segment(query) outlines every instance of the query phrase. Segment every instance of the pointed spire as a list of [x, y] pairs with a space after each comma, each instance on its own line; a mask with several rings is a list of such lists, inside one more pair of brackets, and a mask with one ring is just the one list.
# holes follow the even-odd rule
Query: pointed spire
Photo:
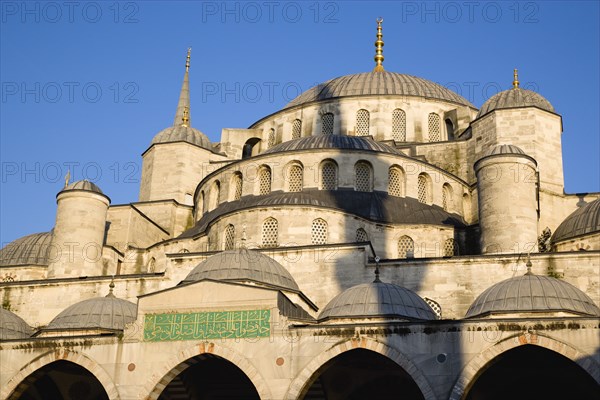
[[112, 275], [111, 281], [109, 285], [109, 293], [104, 297], [113, 297], [114, 299], [115, 295], [113, 294], [113, 290], [115, 286], [114, 281], [114, 275]]
[[520, 83], [518, 79], [518, 70], [516, 69], [514, 69], [513, 76], [514, 77], [513, 82], [513, 88], [519, 88], [519, 85]]
[[379, 17], [376, 21], [377, 23], [377, 39], [375, 43], [376, 53], [374, 57], [374, 61], [376, 62], [376, 65], [372, 72], [383, 72], [384, 70], [382, 63], [384, 62], [383, 49], [384, 43], [382, 39], [382, 26], [383, 18]]
[[191, 51], [191, 47], [187, 50], [186, 65], [186, 69], [180, 95], [175, 117], [174, 122], [174, 126], [191, 126], [190, 107], [189, 77], [189, 72]]

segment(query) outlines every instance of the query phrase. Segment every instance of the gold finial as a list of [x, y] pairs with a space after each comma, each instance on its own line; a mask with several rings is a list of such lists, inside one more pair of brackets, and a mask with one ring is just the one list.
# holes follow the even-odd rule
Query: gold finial
[[532, 275], [531, 268], [532, 268], [532, 264], [530, 260], [530, 253], [527, 254], [527, 259], [526, 263], [527, 271], [525, 275]]
[[519, 88], [519, 83], [520, 83], [518, 79], [518, 70], [516, 69], [514, 69], [514, 73], [513, 74], [514, 78], [513, 83], [513, 88]]
[[70, 170], [69, 168], [65, 176], [65, 182], [64, 187], [66, 188], [68, 186], [70, 178]]
[[108, 297], [115, 297], [113, 293], [113, 290], [115, 286], [114, 281], [114, 275], [112, 275], [111, 281], [109, 285], [109, 293], [105, 296]]
[[383, 18], [380, 17], [376, 20], [377, 24], [377, 39], [375, 43], [376, 53], [374, 57], [374, 61], [376, 62], [376, 66], [373, 70], [373, 72], [383, 72], [384, 70], [382, 63], [384, 62], [383, 49], [384, 43], [382, 39], [382, 26]]
[[189, 70], [190, 64], [191, 51], [191, 47], [189, 47], [187, 52], [186, 63], [186, 72], [190, 71]]
[[189, 121], [189, 107], [185, 106], [187, 107], [184, 107], [183, 113], [181, 126], [188, 127]]

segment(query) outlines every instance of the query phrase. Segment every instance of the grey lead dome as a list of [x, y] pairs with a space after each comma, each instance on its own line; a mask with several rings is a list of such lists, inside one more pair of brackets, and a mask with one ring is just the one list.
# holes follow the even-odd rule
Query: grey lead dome
[[123, 330], [125, 325], [135, 320], [137, 312], [137, 305], [131, 302], [110, 295], [108, 296], [89, 299], [82, 301], [70, 306], [55, 317], [45, 329], [50, 330], [81, 329], [96, 329]]
[[43, 232], [29, 235], [15, 240], [6, 245], [4, 248], [0, 249], [0, 266], [33, 265], [49, 265], [49, 259], [50, 245], [52, 238], [52, 232]]
[[245, 249], [238, 249], [225, 251], [214, 255], [203, 261], [194, 268], [183, 281], [185, 283], [207, 279], [240, 282], [248, 281], [276, 286], [296, 291], [300, 289], [291, 274], [280, 264], [271, 258], [257, 251]]
[[368, 137], [358, 137], [342, 135], [316, 135], [288, 141], [279, 144], [264, 152], [263, 154], [269, 154], [283, 152], [303, 150], [328, 149], [362, 150], [395, 154], [402, 154], [392, 147], [374, 140]]
[[597, 199], [576, 210], [565, 219], [557, 228], [552, 237], [552, 242], [556, 243], [557, 242], [567, 240], [579, 236], [597, 232], [600, 232], [600, 199]]
[[83, 190], [103, 194], [102, 190], [95, 184], [94, 183], [87, 180], [79, 180], [81, 181], [76, 181], [69, 184], [60, 191], [79, 190]]
[[527, 312], [565, 312], [583, 315], [600, 316], [600, 310], [589, 296], [574, 286], [564, 281], [550, 277], [527, 274], [522, 276], [511, 278], [498, 283], [485, 290], [474, 302], [466, 313], [466, 318], [470, 318], [492, 314], [505, 314]]
[[350, 287], [331, 300], [320, 313], [319, 320], [329, 319], [382, 317], [399, 319], [420, 320], [435, 320], [436, 316], [430, 306], [420, 297], [410, 290], [391, 283], [375, 282]]
[[307, 90], [288, 103], [283, 109], [318, 101], [344, 97], [357, 96], [386, 95], [399, 96], [410, 96], [430, 98], [476, 108], [468, 101], [456, 93], [434, 82], [414, 76], [386, 71], [380, 72], [370, 72], [347, 75], [332, 79]]
[[551, 103], [538, 93], [526, 89], [516, 88], [511, 88], [511, 89], [498, 93], [487, 100], [482, 106], [477, 115], [478, 118], [494, 110], [525, 107], [535, 107], [554, 113], [555, 111]]
[[32, 333], [32, 329], [24, 320], [14, 313], [3, 308], [0, 308], [0, 340], [22, 339], [30, 337]]
[[166, 128], [157, 134], [152, 140], [151, 145], [160, 143], [181, 142], [185, 142], [193, 144], [206, 149], [211, 150], [212, 146], [208, 137], [199, 130], [188, 126], [179, 125]]

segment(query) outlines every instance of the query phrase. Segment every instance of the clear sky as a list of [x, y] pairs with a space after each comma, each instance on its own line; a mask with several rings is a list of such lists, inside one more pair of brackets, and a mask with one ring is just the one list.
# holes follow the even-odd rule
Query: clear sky
[[72, 181], [86, 178], [97, 183], [116, 205], [138, 200], [141, 157], [155, 134], [172, 124], [184, 70], [186, 49], [192, 47], [190, 76], [192, 124], [217, 142], [222, 128], [246, 128], [255, 121], [279, 109], [300, 92], [320, 82], [346, 74], [372, 70], [377, 17], [384, 17], [385, 70], [420, 76], [448, 87], [480, 107], [487, 98], [511, 85], [513, 68], [519, 68], [521, 86], [535, 90], [548, 99], [563, 118], [563, 157], [566, 193], [600, 192], [599, 137], [599, 2], [593, 1], [484, 2], [354, 1], [163, 2], [159, 1], [104, 2], [41, 2], [1, 1], [0, 53], [1, 109], [0, 122], [1, 146], [0, 241], [2, 245], [26, 234], [51, 230], [55, 222], [56, 198], [70, 165]]

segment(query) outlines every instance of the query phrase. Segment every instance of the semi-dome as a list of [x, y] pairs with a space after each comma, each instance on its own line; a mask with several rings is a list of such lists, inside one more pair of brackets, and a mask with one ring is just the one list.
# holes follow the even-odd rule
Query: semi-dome
[[34, 233], [33, 234], [17, 239], [10, 243], [0, 250], [0, 266], [33, 265], [49, 265], [48, 259], [52, 237], [52, 232]]
[[554, 243], [574, 238], [580, 236], [592, 233], [600, 232], [600, 198], [599, 198], [578, 209], [568, 216], [557, 228], [552, 237], [552, 242]]
[[162, 143], [179, 142], [185, 142], [193, 144], [209, 150], [213, 149], [211, 143], [207, 136], [199, 130], [188, 126], [178, 125], [176, 126], [172, 126], [165, 129], [158, 133], [152, 140], [151, 145]]
[[302, 150], [327, 149], [360, 150], [379, 152], [394, 154], [400, 154], [399, 151], [388, 145], [376, 141], [369, 137], [361, 137], [341, 135], [315, 135], [283, 142], [267, 150], [262, 154], [267, 154], [291, 151]]
[[384, 318], [418, 320], [436, 320], [436, 315], [429, 305], [413, 291], [394, 284], [376, 281], [372, 283], [362, 284], [347, 289], [332, 299], [320, 313], [319, 320], [332, 319], [367, 318]]
[[466, 318], [481, 317], [493, 314], [538, 313], [565, 312], [582, 315], [600, 316], [600, 310], [594, 303], [592, 299], [579, 289], [569, 283], [555, 278], [528, 273], [524, 275], [508, 279], [492, 286], [479, 295], [466, 313]]
[[3, 308], [0, 308], [0, 340], [22, 339], [30, 337], [32, 333], [32, 329], [24, 320], [14, 313]]
[[182, 282], [187, 283], [204, 279], [208, 279], [239, 282], [250, 281], [255, 283], [271, 285], [297, 291], [299, 288], [293, 277], [283, 266], [273, 259], [256, 250], [240, 249], [223, 251], [208, 258], [196, 266]]
[[137, 310], [136, 304], [126, 300], [117, 298], [111, 293], [105, 297], [87, 299], [70, 306], [55, 317], [45, 329], [48, 330], [89, 329], [123, 330], [126, 324], [133, 322], [136, 318]]
[[332, 79], [307, 90], [288, 103], [285, 108], [298, 106], [312, 102], [344, 97], [384, 95], [391, 96], [411, 96], [427, 98], [444, 101], [475, 108], [471, 103], [461, 96], [437, 83], [421, 78], [409, 75], [385, 71], [378, 71], [346, 75]]
[[487, 100], [482, 106], [477, 115], [478, 118], [494, 110], [515, 108], [530, 107], [535, 107], [554, 113], [555, 111], [551, 103], [539, 94], [530, 90], [524, 89], [517, 87], [510, 88], [511, 89], [498, 93]]
[[501, 144], [493, 147], [489, 149], [483, 153], [481, 158], [496, 155], [510, 154], [514, 154], [525, 155], [526, 154], [522, 149], [517, 146], [508, 144]]
[[80, 180], [71, 183], [64, 187], [61, 191], [62, 192], [72, 190], [82, 190], [89, 191], [101, 194], [103, 194], [102, 190], [94, 183], [89, 181], [90, 180]]

